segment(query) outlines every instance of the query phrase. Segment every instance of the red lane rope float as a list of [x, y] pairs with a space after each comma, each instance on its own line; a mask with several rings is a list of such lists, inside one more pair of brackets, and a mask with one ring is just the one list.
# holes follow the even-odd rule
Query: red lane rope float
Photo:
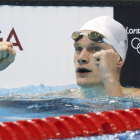
[[25, 120], [13, 122], [6, 122], [0, 123], [0, 140], [36, 140], [57, 139], [64, 139], [71, 138], [79, 136], [92, 136], [106, 134], [120, 133], [121, 132], [136, 130], [140, 130], [140, 109], [138, 108], [133, 108], [133, 109], [110, 111], [106, 111], [98, 113], [78, 114], [69, 116], [53, 117], [46, 118], [40, 119]]

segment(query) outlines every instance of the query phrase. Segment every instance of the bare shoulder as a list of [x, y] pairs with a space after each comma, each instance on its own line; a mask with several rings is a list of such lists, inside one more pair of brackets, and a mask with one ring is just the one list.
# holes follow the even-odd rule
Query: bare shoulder
[[136, 96], [140, 95], [140, 89], [137, 88], [133, 93], [131, 93], [132, 96]]
[[120, 87], [122, 88], [122, 92], [123, 92], [125, 96], [131, 95], [132, 96], [136, 96], [140, 95], [140, 89], [138, 88], [134, 88], [124, 87]]

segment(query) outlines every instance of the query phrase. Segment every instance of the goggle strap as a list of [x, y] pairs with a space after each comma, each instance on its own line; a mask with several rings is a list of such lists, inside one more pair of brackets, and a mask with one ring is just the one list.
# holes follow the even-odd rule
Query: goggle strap
[[88, 35], [88, 33], [84, 33], [80, 32], [80, 35]]
[[107, 44], [112, 46], [112, 45], [108, 39], [104, 38], [102, 38], [102, 41], [106, 43]]

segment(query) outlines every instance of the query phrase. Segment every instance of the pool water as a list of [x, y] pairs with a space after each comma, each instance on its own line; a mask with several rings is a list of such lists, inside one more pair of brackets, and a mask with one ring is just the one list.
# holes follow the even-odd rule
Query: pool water
[[[47, 87], [42, 84], [38, 86], [30, 86], [12, 89], [8, 89], [0, 88], [0, 122], [9, 121], [13, 121], [29, 119], [36, 118], [42, 118], [67, 115], [80, 114], [92, 112], [97, 112], [113, 110], [121, 109], [138, 108], [140, 107], [140, 103], [139, 99], [128, 98], [120, 97], [102, 97], [104, 96], [93, 97], [92, 99], [86, 98], [81, 97], [82, 92], [80, 88], [76, 85], [50, 87], [49, 87]], [[108, 135], [89, 137], [88, 138], [84, 137], [80, 138], [80, 137], [73, 139], [81, 139], [85, 140], [86, 139], [109, 140], [114, 140], [112, 139], [121, 140], [140, 139], [140, 131], [135, 131], [133, 132], [129, 132], [118, 134]]]
[[[140, 131], [128, 131], [128, 132], [117, 134], [108, 135], [108, 134], [100, 136], [96, 136], [86, 137], [78, 137], [73, 139], [76, 140], [140, 140]], [[73, 140], [71, 139], [66, 139], [69, 140]]]

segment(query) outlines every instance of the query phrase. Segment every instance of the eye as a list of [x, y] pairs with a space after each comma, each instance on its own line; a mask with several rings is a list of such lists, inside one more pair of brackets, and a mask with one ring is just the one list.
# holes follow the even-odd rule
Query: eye
[[102, 49], [100, 48], [95, 48], [95, 51], [100, 51]]
[[80, 47], [75, 47], [75, 51], [82, 51], [82, 48]]
[[90, 51], [97, 52], [101, 50], [101, 48], [91, 48]]

